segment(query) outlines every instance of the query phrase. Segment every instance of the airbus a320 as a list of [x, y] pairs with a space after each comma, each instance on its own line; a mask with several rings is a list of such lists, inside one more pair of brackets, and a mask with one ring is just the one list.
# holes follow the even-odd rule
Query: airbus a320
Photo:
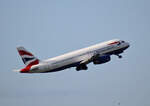
[[69, 53], [52, 58], [45, 60], [40, 60], [36, 57], [30, 52], [28, 51], [23, 47], [17, 47], [17, 49], [23, 61], [26, 66], [23, 69], [15, 70], [21, 73], [42, 73], [55, 72], [63, 70], [68, 68], [75, 67], [77, 71], [86, 70], [88, 69], [87, 64], [91, 63], [92, 61], [95, 65], [99, 64], [103, 64], [110, 61], [111, 59], [111, 55], [115, 55], [119, 57], [119, 58], [123, 58], [122, 57], [120, 54], [122, 53], [130, 46], [128, 42], [122, 40], [116, 39], [112, 40], [111, 40], [98, 44], [85, 48], [74, 51]]

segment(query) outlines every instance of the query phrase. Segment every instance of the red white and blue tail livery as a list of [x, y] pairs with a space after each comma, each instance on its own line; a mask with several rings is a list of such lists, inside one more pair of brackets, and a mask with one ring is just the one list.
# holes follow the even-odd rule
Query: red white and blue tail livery
[[39, 59], [36, 58], [33, 54], [28, 51], [23, 47], [17, 47], [18, 52], [22, 59], [22, 60], [26, 66], [25, 68], [20, 71], [20, 72], [24, 73], [28, 73], [32, 66], [35, 65], [39, 64]]
[[75, 51], [59, 56], [45, 60], [41, 61], [23, 47], [17, 47], [17, 49], [26, 67], [20, 70], [16, 70], [22, 73], [43, 73], [54, 72], [63, 70], [67, 68], [76, 67], [77, 72], [78, 71], [82, 70], [86, 70], [88, 69], [87, 64], [91, 63], [92, 61], [94, 65], [101, 64], [111, 61], [111, 55], [115, 55], [119, 57], [119, 58], [123, 58], [122, 57], [120, 54], [122, 53], [130, 46], [129, 43], [122, 40], [116, 39], [108, 41], [98, 44], [85, 48]]

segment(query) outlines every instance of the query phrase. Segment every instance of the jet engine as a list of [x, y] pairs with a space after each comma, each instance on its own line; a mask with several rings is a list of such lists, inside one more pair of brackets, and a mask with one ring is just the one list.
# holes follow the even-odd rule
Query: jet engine
[[110, 55], [103, 55], [105, 56], [101, 56], [93, 60], [93, 63], [96, 64], [102, 64], [110, 61], [111, 59]]

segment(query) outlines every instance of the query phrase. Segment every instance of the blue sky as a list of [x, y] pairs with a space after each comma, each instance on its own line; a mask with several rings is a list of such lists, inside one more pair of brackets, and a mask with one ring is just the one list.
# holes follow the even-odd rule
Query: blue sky
[[[56, 106], [84, 106], [82, 105], [89, 106], [119, 106], [117, 105], [126, 106], [149, 106], [150, 104], [149, 97], [150, 99], [150, 87], [149, 83], [150, 79], [149, 63], [150, 53], [149, 41], [150, 29], [150, 13], [149, 0], [0, 0], [0, 44], [1, 52], [0, 59], [1, 57], [0, 84], [0, 105], [5, 106], [11, 105], [12, 106], [34, 106], [32, 105], [41, 106], [45, 105]], [[123, 55], [124, 59], [119, 59], [115, 56], [112, 56], [112, 61], [102, 65], [97, 65], [89, 64], [89, 70], [87, 71], [76, 72], [74, 68], [55, 73], [41, 74], [23, 74], [12, 72], [13, 69], [23, 68], [24, 66], [16, 50], [16, 46], [23, 46], [35, 54], [40, 59], [45, 59], [71, 51], [115, 38], [118, 38], [130, 42], [131, 46]]]

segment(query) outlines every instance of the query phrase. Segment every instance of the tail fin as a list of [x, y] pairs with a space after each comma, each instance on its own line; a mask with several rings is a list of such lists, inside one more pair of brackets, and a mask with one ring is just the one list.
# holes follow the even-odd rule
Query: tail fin
[[28, 51], [23, 47], [17, 47], [17, 49], [23, 61], [26, 66], [30, 66], [35, 65], [39, 63], [39, 59], [36, 58], [33, 54]]

